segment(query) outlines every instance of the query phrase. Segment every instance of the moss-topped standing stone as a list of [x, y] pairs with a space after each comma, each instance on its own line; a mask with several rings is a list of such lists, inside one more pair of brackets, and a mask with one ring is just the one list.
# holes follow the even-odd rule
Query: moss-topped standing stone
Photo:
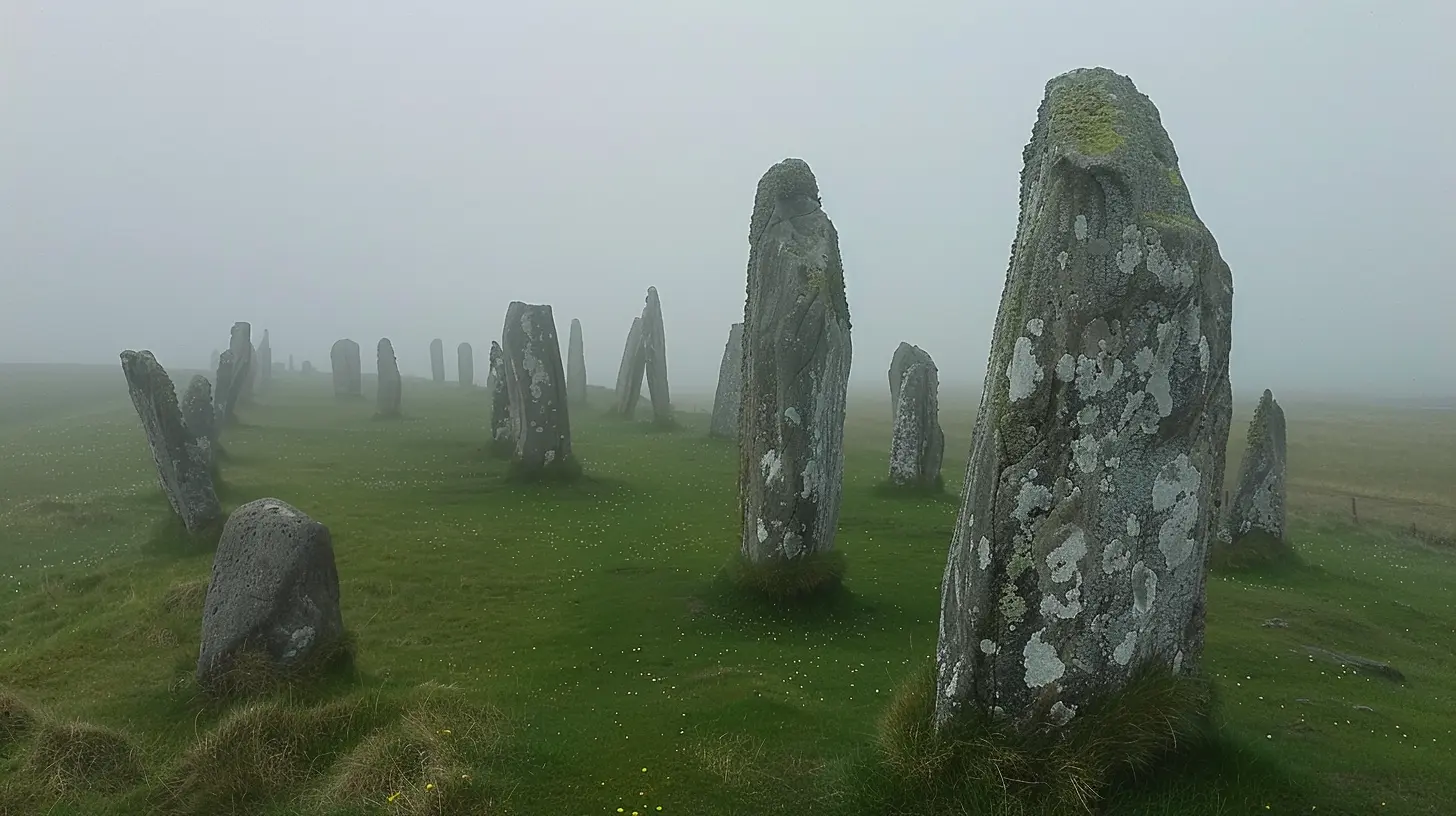
[[1215, 526], [1213, 497], [1220, 488], [1231, 409], [1228, 370], [1231, 278], [1211, 234], [1201, 225], [1178, 171], [1176, 153], [1153, 104], [1127, 78], [1101, 68], [1060, 75], [1049, 83], [1023, 161], [1019, 221], [995, 330], [962, 503], [943, 580], [935, 720], [942, 728], [960, 719], [1007, 719], [1023, 727], [1066, 725], [1086, 704], [1122, 689], [1147, 663], [1181, 675], [1194, 671], [1202, 646], [1206, 554]]

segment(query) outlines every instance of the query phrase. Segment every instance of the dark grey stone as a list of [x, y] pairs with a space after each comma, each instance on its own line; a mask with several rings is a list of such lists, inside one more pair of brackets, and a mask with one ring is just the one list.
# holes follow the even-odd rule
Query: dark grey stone
[[891, 396], [891, 402], [892, 420], [898, 411], [900, 389], [906, 370], [914, 363], [925, 363], [934, 367], [934, 363], [929, 354], [919, 347], [905, 342], [901, 342], [893, 355], [888, 374]]
[[652, 405], [654, 422], [660, 425], [670, 425], [673, 421], [673, 412], [670, 398], [664, 325], [659, 295], [655, 287], [649, 287], [643, 312], [641, 337], [643, 365]]
[[1230, 513], [1230, 530], [1234, 545], [1251, 532], [1261, 532], [1282, 542], [1286, 537], [1286, 489], [1287, 455], [1285, 415], [1270, 390], [1264, 390], [1248, 429], [1245, 452], [1240, 464], [1237, 489]]
[[257, 348], [257, 355], [258, 363], [256, 375], [257, 388], [265, 390], [271, 382], [274, 371], [269, 331], [265, 329], [261, 340]]
[[904, 370], [900, 386], [896, 390], [896, 407], [889, 461], [889, 482], [894, 485], [936, 489], [941, 483], [941, 469], [944, 452], [944, 435], [938, 419], [938, 372], [928, 353], [917, 359]]
[[429, 349], [430, 353], [432, 378], [435, 383], [444, 383], [446, 375], [443, 351], [443, 341], [437, 338], [431, 341]]
[[355, 397], [362, 397], [361, 349], [358, 343], [349, 339], [342, 339], [335, 342], [331, 349], [331, 363], [334, 392], [336, 396]]
[[510, 401], [510, 415], [515, 444], [512, 461], [521, 474], [533, 474], [565, 466], [572, 458], [570, 429], [565, 376], [551, 306], [512, 302], [508, 309], [503, 335], [502, 352], [507, 391]]
[[730, 333], [722, 356], [709, 432], [710, 436], [737, 440], [739, 431], [739, 416], [742, 397], [743, 323], [733, 323], [730, 328]]
[[393, 348], [388, 338], [382, 338], [377, 345], [377, 404], [376, 415], [381, 418], [397, 418], [401, 416], [402, 382]]
[[567, 377], [569, 398], [572, 405], [583, 406], [587, 403], [587, 391], [586, 370], [584, 358], [584, 342], [581, 323], [578, 319], [573, 319], [570, 326]]
[[643, 319], [639, 316], [633, 320], [626, 342], [617, 380], [615, 412], [627, 419], [632, 419], [640, 395], [646, 364], [644, 348], [642, 343]]
[[499, 343], [492, 341], [489, 354], [490, 364], [487, 386], [492, 401], [491, 424], [491, 451], [500, 456], [510, 456], [515, 449], [515, 438], [511, 416], [511, 401], [508, 389], [508, 378], [506, 374], [506, 364], [502, 348]]
[[253, 349], [250, 338], [251, 326], [246, 322], [236, 322], [230, 332], [229, 358], [228, 377], [223, 377], [223, 363], [220, 358], [218, 377], [215, 386], [215, 397], [220, 408], [219, 415], [225, 424], [236, 423], [236, 408], [239, 403], [247, 401], [253, 374]]
[[126, 350], [119, 356], [131, 399], [139, 417], [157, 468], [161, 486], [170, 504], [189, 532], [197, 532], [221, 517], [222, 511], [216, 495], [210, 468], [210, 449], [205, 439], [201, 441], [185, 424], [172, 380], [150, 351]]
[[473, 387], [474, 381], [475, 367], [473, 355], [473, 348], [469, 342], [461, 342], [457, 348], [457, 356], [458, 382], [463, 387]]
[[205, 459], [209, 465], [215, 463], [219, 433], [214, 407], [211, 383], [202, 375], [194, 375], [190, 381], [180, 405], [184, 423], [188, 430], [203, 448]]

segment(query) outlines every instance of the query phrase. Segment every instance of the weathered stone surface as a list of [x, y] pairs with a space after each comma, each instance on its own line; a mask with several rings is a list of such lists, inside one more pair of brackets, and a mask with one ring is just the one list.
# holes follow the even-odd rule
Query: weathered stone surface
[[506, 364], [502, 348], [499, 343], [492, 341], [489, 354], [490, 360], [487, 388], [491, 395], [492, 402], [491, 425], [491, 450], [498, 455], [505, 456], [511, 455], [515, 448], [515, 438], [511, 416], [511, 401], [508, 389], [508, 378], [506, 374]]
[[249, 363], [238, 394], [238, 404], [253, 404], [259, 375], [260, 364], [257, 346], [250, 346], [248, 359]]
[[1228, 372], [1232, 283], [1215, 241], [1196, 214], [1178, 171], [1176, 153], [1153, 105], [1129, 79], [1104, 69], [1074, 71], [1051, 80], [1024, 157], [1018, 226], [992, 343], [961, 508], [942, 584], [936, 722], [944, 728], [964, 710], [1020, 724], [1066, 724], [1086, 701], [1119, 688], [1143, 665], [1151, 662], [1185, 675], [1195, 670], [1203, 645], [1205, 562], [1214, 527], [1213, 499], [1222, 482], [1231, 406]]
[[641, 337], [643, 362], [652, 405], [654, 422], [663, 425], [672, 424], [672, 409], [669, 391], [665, 332], [659, 295], [655, 287], [649, 287], [643, 312]]
[[171, 379], [149, 351], [126, 350], [119, 355], [131, 400], [138, 414], [157, 468], [160, 482], [170, 504], [189, 532], [197, 532], [222, 516], [209, 466], [209, 455], [205, 441], [201, 443], [185, 423]]
[[236, 406], [244, 399], [253, 371], [253, 349], [250, 338], [251, 327], [248, 322], [236, 322], [231, 329], [229, 350], [231, 363], [228, 369], [228, 376], [224, 380], [222, 368], [223, 364], [220, 358], [216, 395], [220, 409], [220, 416], [225, 423], [232, 423], [236, 421]]
[[205, 459], [209, 464], [214, 461], [219, 434], [213, 402], [212, 385], [204, 375], [194, 375], [190, 381], [180, 405], [184, 423], [188, 430], [204, 449]]
[[642, 342], [642, 317], [634, 318], [627, 338], [617, 380], [615, 412], [627, 419], [631, 419], [640, 396], [642, 382], [645, 371], [645, 357]]
[[572, 456], [565, 375], [560, 354], [558, 338], [550, 306], [512, 302], [508, 309], [503, 335], [502, 354], [515, 446], [512, 463], [524, 473], [536, 473], [566, 464]]
[[[889, 465], [889, 480], [893, 485], [935, 488], [941, 484], [941, 469], [944, 451], [944, 435], [938, 419], [938, 371], [928, 354], [912, 346], [919, 354], [903, 369], [901, 383], [892, 389], [896, 402]], [[892, 362], [891, 373], [896, 369]]]
[[309, 666], [337, 649], [344, 637], [338, 578], [329, 528], [278, 498], [262, 498], [237, 508], [225, 524], [214, 558], [212, 574], [204, 605], [196, 678], [200, 687], [210, 691], [220, 688], [239, 654], [246, 652], [263, 656], [281, 674]]
[[388, 338], [381, 338], [377, 346], [377, 403], [376, 416], [383, 418], [395, 418], [401, 416], [402, 382], [393, 348]]
[[271, 382], [274, 370], [269, 332], [265, 328], [262, 339], [257, 347], [257, 355], [258, 363], [256, 377], [257, 386], [265, 390]]
[[445, 362], [443, 354], [443, 341], [437, 338], [431, 341], [430, 346], [430, 351], [432, 378], [435, 383], [444, 383], [446, 374], [445, 369]]
[[235, 367], [232, 353], [230, 349], [222, 352], [219, 357], [215, 378], [216, 386], [214, 390], [214, 422], [219, 427], [226, 423], [226, 417], [227, 405], [230, 398], [227, 392], [233, 385]]
[[458, 382], [463, 387], [473, 387], [474, 381], [475, 367], [473, 353], [473, 348], [469, 342], [461, 342], [457, 348], [457, 356]]
[[294, 356], [290, 354], [287, 361], [287, 371], [291, 372], [295, 371]]
[[1239, 470], [1238, 486], [1231, 509], [1229, 525], [1235, 545], [1240, 538], [1253, 532], [1261, 532], [1283, 542], [1286, 529], [1286, 430], [1284, 413], [1270, 391], [1264, 390], [1248, 429], [1246, 446]]
[[587, 378], [584, 357], [584, 342], [581, 323], [578, 319], [573, 319], [570, 326], [567, 374], [568, 392], [571, 405], [584, 406], [587, 401]]
[[358, 343], [349, 339], [342, 339], [335, 342], [331, 349], [331, 363], [334, 392], [336, 396], [361, 397], [362, 393], [361, 349]]
[[710, 436], [723, 438], [738, 439], [738, 427], [742, 395], [743, 323], [733, 323], [721, 360], [709, 432]]
[[929, 354], [919, 347], [902, 341], [894, 352], [888, 374], [891, 396], [892, 421], [897, 414], [898, 410], [900, 390], [906, 371], [912, 364], [919, 363], [930, 364], [933, 368], [934, 364]]
[[803, 160], [788, 159], [771, 167], [759, 181], [750, 227], [747, 301], [745, 306], [739, 479], [742, 516], [741, 556], [755, 564], [796, 559], [832, 551], [840, 508], [843, 461], [842, 440], [847, 382], [851, 361], [850, 320], [836, 229], [822, 209], [814, 174]]

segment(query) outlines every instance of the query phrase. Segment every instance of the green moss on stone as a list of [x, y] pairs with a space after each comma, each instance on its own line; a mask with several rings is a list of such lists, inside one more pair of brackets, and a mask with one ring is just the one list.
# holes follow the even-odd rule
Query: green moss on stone
[[1100, 155], [1112, 152], [1123, 144], [1124, 138], [1117, 129], [1120, 113], [1102, 83], [1095, 80], [1085, 80], [1078, 82], [1070, 82], [1054, 88], [1051, 93], [1051, 133], [1057, 141], [1071, 141], [1082, 154], [1089, 155]]
[[1180, 188], [1184, 187], [1184, 184], [1179, 173], [1176, 168], [1169, 168], [1167, 171], [1168, 177], [1171, 183], [1176, 187]]
[[1162, 229], [1187, 230], [1197, 232], [1204, 232], [1205, 228], [1196, 218], [1168, 212], [1144, 212], [1141, 218], [1146, 225]]

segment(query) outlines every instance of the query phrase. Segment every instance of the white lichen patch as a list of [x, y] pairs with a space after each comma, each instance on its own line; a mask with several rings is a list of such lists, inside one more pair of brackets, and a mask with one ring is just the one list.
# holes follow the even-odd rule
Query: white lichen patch
[[1040, 605], [1039, 610], [1044, 618], [1070, 620], [1080, 614], [1083, 610], [1080, 595], [1081, 578], [1078, 574], [1078, 585], [1068, 590], [1064, 597], [1060, 597], [1054, 594], [1044, 596]]
[[1074, 224], [1074, 232], [1078, 241], [1085, 241], [1088, 236], [1088, 220], [1084, 214], [1079, 214], [1075, 217]]
[[980, 651], [986, 655], [993, 655], [997, 653], [999, 649], [997, 644], [993, 641], [989, 639], [982, 639], [979, 644]]
[[1139, 373], [1146, 375], [1151, 369], [1153, 363], [1154, 357], [1151, 347], [1147, 346], [1143, 346], [1135, 353], [1132, 361], [1134, 366]]
[[1152, 490], [1152, 505], [1155, 512], [1167, 511], [1168, 515], [1159, 529], [1159, 549], [1163, 553], [1169, 569], [1179, 566], [1190, 556], [1196, 543], [1191, 536], [1196, 523], [1199, 509], [1198, 491], [1201, 485], [1201, 475], [1186, 454], [1180, 454], [1160, 471], [1155, 478]]
[[789, 531], [784, 534], [780, 548], [781, 551], [786, 557], [791, 559], [796, 558], [803, 554], [806, 549], [802, 538], [797, 532]]
[[1134, 629], [1126, 633], [1122, 641], [1113, 649], [1113, 658], [1116, 663], [1121, 666], [1127, 666], [1131, 660], [1135, 651], [1138, 632]]
[[758, 519], [756, 526], [756, 532], [758, 541], [761, 545], [767, 541], [769, 533], [762, 519]]
[[782, 479], [782, 459], [776, 450], [770, 449], [761, 458], [761, 467], [766, 485], [774, 485]]
[[1035, 387], [1044, 377], [1044, 373], [1033, 352], [1031, 338], [1023, 336], [1016, 339], [1011, 359], [1007, 366], [1006, 374], [1009, 385], [1008, 398], [1013, 402], [1026, 398], [1034, 391]]
[[1084, 400], [1090, 400], [1099, 395], [1111, 391], [1124, 374], [1124, 366], [1122, 360], [1113, 358], [1110, 367], [1107, 362], [1109, 355], [1102, 351], [1095, 360], [1084, 355], [1077, 357], [1075, 381], [1078, 394]]
[[1031, 513], [1038, 509], [1044, 511], [1050, 509], [1052, 501], [1052, 494], [1050, 489], [1030, 481], [1024, 481], [1017, 495], [1017, 505], [1013, 512], [1013, 516], [1021, 522], [1023, 526], [1029, 523]]
[[1210, 350], [1206, 336], [1200, 336], [1198, 343], [1198, 354], [1200, 371], [1207, 372], [1210, 360]]
[[1060, 270], [1065, 271], [1068, 262], [1070, 257], [1066, 251], [1062, 251], [1058, 253], [1057, 258]]
[[1077, 572], [1077, 567], [1081, 559], [1086, 556], [1088, 550], [1084, 531], [1078, 527], [1073, 527], [1064, 541], [1046, 556], [1046, 562], [1051, 580], [1056, 583], [1064, 583], [1072, 579]]
[[1131, 582], [1133, 594], [1134, 610], [1139, 615], [1147, 613], [1155, 606], [1158, 582], [1158, 574], [1149, 568], [1140, 560], [1133, 568], [1131, 576]]
[[312, 626], [305, 625], [290, 633], [288, 644], [282, 655], [283, 660], [290, 660], [311, 647], [315, 639], [316, 631]]
[[1130, 559], [1130, 551], [1120, 539], [1113, 538], [1105, 547], [1102, 558], [1102, 566], [1104, 573], [1110, 575], [1126, 569]]
[[1069, 354], [1065, 353], [1056, 361], [1055, 374], [1058, 380], [1065, 382], [1069, 382], [1073, 380], [1076, 370], [1076, 359]]
[[1025, 671], [1025, 682], [1029, 688], [1039, 688], [1044, 687], [1058, 680], [1065, 675], [1066, 667], [1059, 657], [1054, 646], [1041, 640], [1045, 629], [1032, 633], [1023, 651]]
[[977, 555], [979, 568], [983, 570], [989, 568], [991, 561], [990, 542], [986, 536], [982, 536], [977, 545]]
[[1077, 419], [1078, 424], [1085, 427], [1095, 424], [1100, 414], [1099, 408], [1095, 405], [1087, 405], [1078, 412]]
[[1184, 653], [1181, 649], [1176, 652], [1173, 664], [1173, 671], [1175, 675], [1181, 672], [1183, 662], [1185, 657]]
[[1122, 233], [1123, 245], [1116, 255], [1115, 260], [1120, 271], [1126, 276], [1131, 276], [1142, 259], [1142, 235], [1135, 226], [1129, 225]]
[[1071, 722], [1076, 715], [1077, 705], [1069, 706], [1060, 701], [1054, 703], [1049, 712], [1049, 718], [1052, 723], [1057, 726], [1064, 726]]
[[1140, 533], [1140, 525], [1136, 514], [1129, 513], [1126, 519], [1125, 526], [1126, 532], [1129, 538], [1136, 539]]
[[1026, 331], [1034, 337], [1040, 337], [1044, 329], [1044, 321], [1039, 318], [1031, 318], [1026, 325]]
[[1098, 458], [1100, 450], [1100, 444], [1094, 436], [1088, 435], [1076, 438], [1071, 444], [1074, 466], [1084, 473], [1090, 473], [1098, 469]]
[[954, 698], [960, 695], [961, 673], [964, 660], [957, 660], [952, 666], [949, 680], [945, 685], [944, 696], [948, 698]]
[[801, 426], [802, 419], [798, 410], [794, 406], [790, 406], [784, 409], [783, 414], [785, 419], [788, 423], [797, 427]]

